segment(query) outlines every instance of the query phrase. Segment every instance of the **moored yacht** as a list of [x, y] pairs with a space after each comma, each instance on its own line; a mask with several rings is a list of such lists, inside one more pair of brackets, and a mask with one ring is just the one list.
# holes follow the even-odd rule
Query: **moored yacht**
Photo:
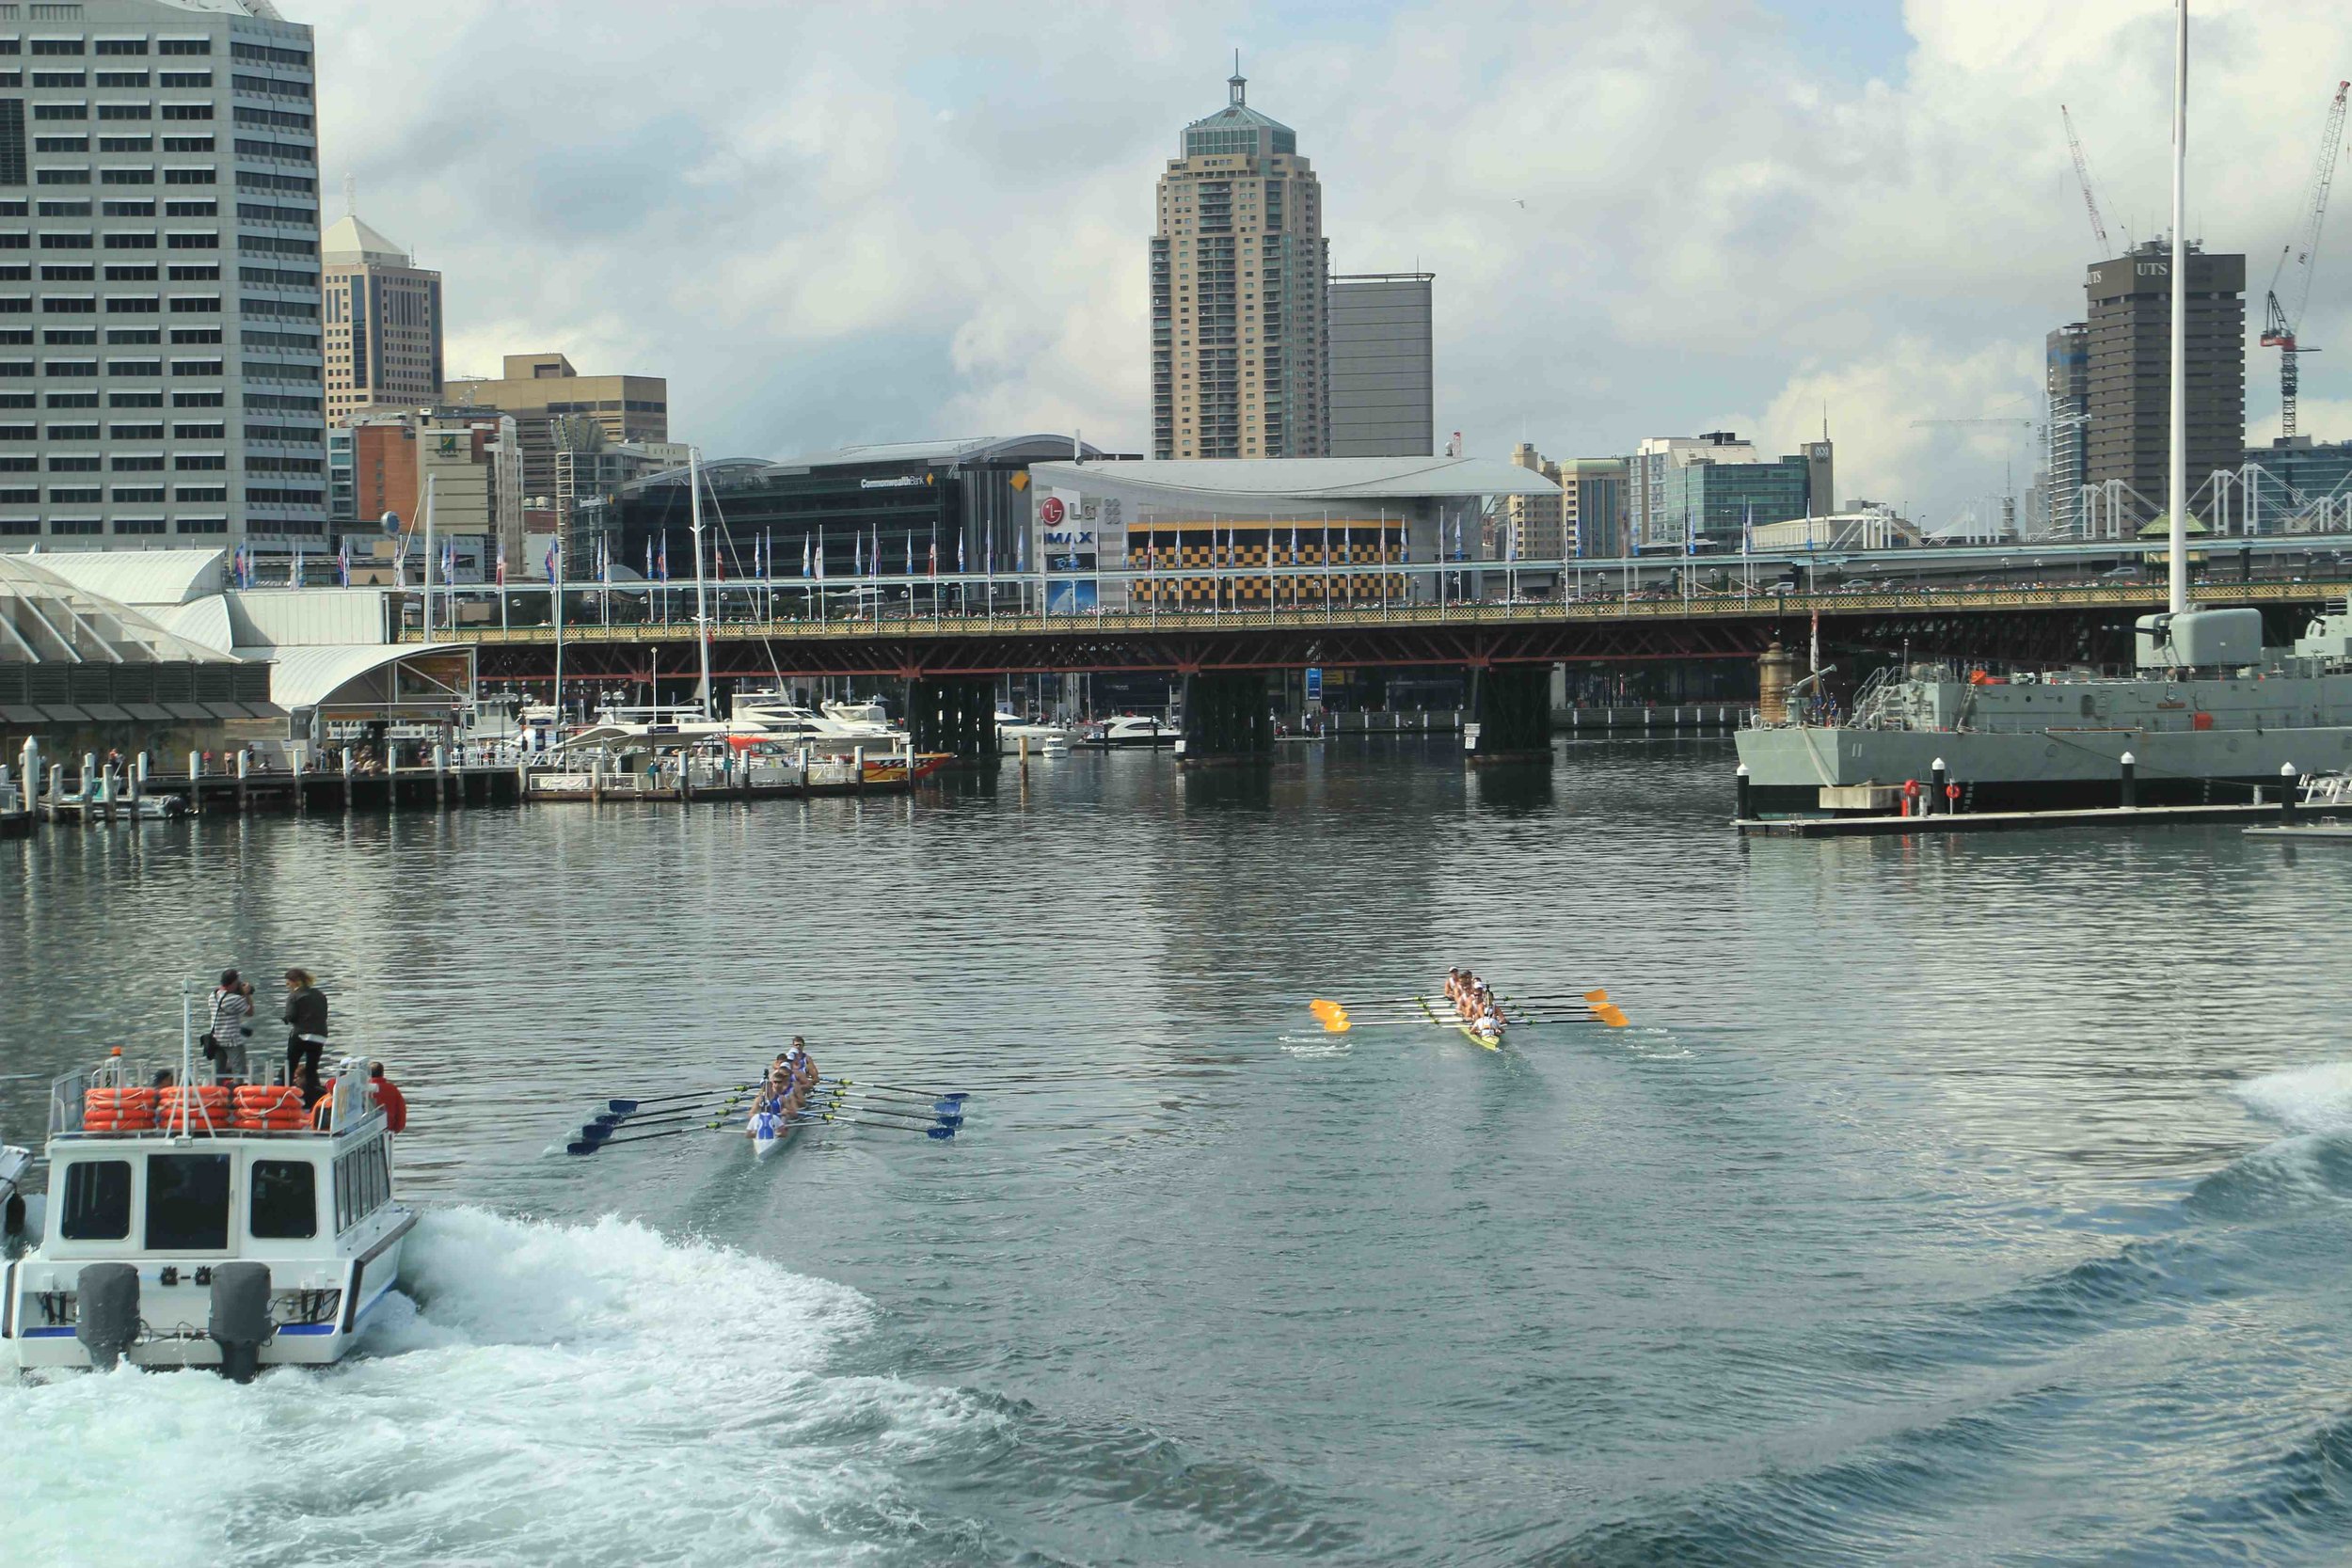
[[1075, 741], [1081, 747], [1102, 750], [1173, 746], [1181, 735], [1181, 726], [1156, 715], [1125, 714], [1089, 722], [1079, 726]]
[[1021, 752], [1024, 739], [1028, 742], [1028, 751], [1035, 754], [1067, 750], [1073, 734], [1070, 727], [1025, 719], [1001, 707], [993, 714], [999, 752], [1009, 754]]
[[332, 1364], [342, 1356], [393, 1285], [415, 1214], [396, 1200], [389, 1129], [360, 1057], [344, 1057], [317, 1107], [306, 1112], [300, 1088], [269, 1083], [190, 1085], [191, 1044], [183, 1040], [175, 1074], [162, 1083], [120, 1053], [53, 1084], [47, 1145], [51, 1194], [36, 1245], [0, 1271], [0, 1341], [20, 1368], [204, 1367], [244, 1381], [263, 1366]]

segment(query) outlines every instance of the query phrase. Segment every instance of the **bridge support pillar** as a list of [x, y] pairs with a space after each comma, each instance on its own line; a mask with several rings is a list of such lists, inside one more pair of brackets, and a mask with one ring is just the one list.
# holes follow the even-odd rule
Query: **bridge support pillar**
[[1471, 673], [1471, 710], [1476, 729], [1465, 731], [1465, 752], [1471, 765], [1550, 760], [1551, 696], [1549, 668], [1540, 665], [1475, 668]]
[[1273, 723], [1264, 676], [1256, 671], [1202, 673], [1184, 676], [1183, 693], [1182, 767], [1189, 768], [1270, 764], [1274, 751]]
[[920, 678], [909, 682], [908, 720], [912, 743], [916, 752], [951, 752], [961, 765], [977, 765], [995, 761], [997, 742], [993, 728], [994, 685], [988, 677]]

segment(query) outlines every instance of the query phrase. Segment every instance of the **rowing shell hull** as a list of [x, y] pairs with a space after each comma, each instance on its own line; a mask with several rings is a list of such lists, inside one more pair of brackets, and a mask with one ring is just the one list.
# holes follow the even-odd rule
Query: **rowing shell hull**
[[1474, 1045], [1488, 1051], [1499, 1051], [1502, 1040], [1501, 1035], [1492, 1040], [1486, 1039], [1467, 1024], [1448, 1020], [1437, 1011], [1427, 998], [1417, 998], [1424, 1012], [1433, 1023], [1449, 1024], [1465, 1038]]

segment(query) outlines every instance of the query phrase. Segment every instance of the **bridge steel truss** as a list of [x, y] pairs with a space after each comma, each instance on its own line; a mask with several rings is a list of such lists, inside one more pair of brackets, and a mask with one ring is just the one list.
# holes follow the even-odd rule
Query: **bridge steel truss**
[[[1824, 657], [1860, 652], [2045, 666], [2129, 661], [2134, 620], [2161, 607], [2142, 585], [2097, 585], [2071, 589], [1817, 595], [1608, 604], [1477, 606], [1325, 615], [1312, 610], [1150, 616], [1136, 614], [720, 624], [711, 632], [713, 675], [732, 679], [832, 676], [944, 679], [1038, 673], [1156, 673], [1169, 675], [1306, 668], [1504, 667], [1524, 665], [1754, 659], [1773, 643], [1804, 651], [1818, 619]], [[567, 626], [564, 635], [564, 675], [596, 682], [642, 678], [657, 658], [661, 671], [680, 673], [695, 663], [692, 626]], [[476, 642], [479, 675], [487, 680], [547, 680], [554, 671], [554, 633], [547, 626], [440, 630], [437, 638]], [[2352, 584], [2268, 583], [2207, 589], [2200, 605], [2263, 607], [2273, 643], [2290, 640], [2310, 611], [2352, 591]]]

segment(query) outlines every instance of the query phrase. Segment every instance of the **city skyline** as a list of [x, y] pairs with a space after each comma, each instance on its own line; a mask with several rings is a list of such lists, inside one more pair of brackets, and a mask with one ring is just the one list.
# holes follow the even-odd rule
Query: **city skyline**
[[[679, 23], [707, 71], [692, 83], [644, 82], [636, 42], [593, 24], [548, 33], [501, 12], [421, 30], [342, 5], [302, 8], [320, 33], [325, 186], [358, 173], [362, 213], [451, 278], [450, 372], [494, 372], [499, 355], [535, 343], [672, 379], [677, 429], [714, 452], [771, 454], [850, 440], [1074, 427], [1113, 450], [1150, 450], [1144, 245], [1171, 130], [1215, 103], [1238, 42], [1253, 102], [1298, 131], [1329, 196], [1324, 230], [1348, 268], [1419, 267], [1439, 273], [1438, 426], [1495, 457], [1523, 439], [1562, 456], [1629, 452], [1645, 436], [1730, 427], [1784, 451], [1831, 420], [1845, 489], [1890, 500], [1931, 522], [1999, 487], [2006, 455], [2022, 494], [2038, 452], [2028, 435], [1911, 428], [1912, 419], [2038, 415], [2044, 334], [2078, 312], [2081, 268], [2096, 257], [2056, 111], [2072, 103], [2112, 226], [2145, 238], [2163, 201], [2168, 12], [2154, 3], [2053, 18], [2021, 8], [1763, 7], [1569, 13], [1580, 48], [1541, 60], [1516, 47], [1534, 11], [1368, 8], [1289, 22], [1218, 10], [1122, 26], [1110, 52], [1084, 27], [1001, 40], [980, 13], [938, 26], [883, 14], [851, 27], [722, 13]], [[2215, 37], [2192, 129], [2191, 210], [2209, 246], [2246, 252], [2253, 297], [2292, 227], [2344, 37], [2320, 5], [2207, 9], [2196, 24]], [[2303, 338], [2325, 348], [2352, 332], [2352, 265], [2324, 249]], [[2352, 389], [2324, 356], [2306, 362], [2304, 430], [2325, 440], [2352, 435]], [[2276, 430], [2276, 355], [2248, 345], [2249, 441]], [[501, 82], [500, 62], [520, 47], [558, 52], [560, 68]]]

